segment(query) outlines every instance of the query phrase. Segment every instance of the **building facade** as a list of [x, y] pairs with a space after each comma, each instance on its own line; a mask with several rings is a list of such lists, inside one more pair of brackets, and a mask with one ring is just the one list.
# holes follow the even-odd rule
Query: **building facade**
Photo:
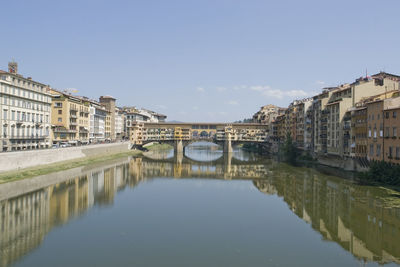
[[9, 71], [0, 71], [0, 136], [0, 151], [11, 151], [47, 148], [51, 146], [50, 123], [51, 101], [51, 95], [49, 94], [47, 85], [34, 81], [30, 77], [26, 78], [17, 73], [18, 66], [14, 61], [9, 64]]
[[90, 105], [89, 109], [90, 117], [89, 139], [90, 143], [94, 143], [103, 142], [105, 141], [105, 123], [107, 114], [107, 110], [99, 103], [94, 101], [90, 101]]
[[53, 144], [59, 145], [61, 144], [68, 143], [72, 145], [85, 144], [89, 142], [89, 125], [90, 121], [89, 116], [89, 108], [90, 106], [89, 101], [81, 97], [71, 95], [71, 94], [53, 89], [50, 90], [52, 97], [52, 115], [51, 115], [53, 139]]
[[116, 139], [115, 126], [115, 121], [116, 115], [115, 111], [116, 107], [116, 99], [110, 96], [102, 96], [99, 98], [99, 102], [106, 108], [107, 112], [106, 120], [105, 125], [106, 130], [105, 131], [106, 139], [110, 141]]

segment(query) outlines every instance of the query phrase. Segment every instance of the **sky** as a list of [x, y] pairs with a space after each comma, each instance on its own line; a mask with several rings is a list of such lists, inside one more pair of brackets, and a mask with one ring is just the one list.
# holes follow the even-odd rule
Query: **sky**
[[317, 94], [321, 88], [354, 81], [358, 77], [383, 71], [400, 75], [400, 14], [400, 0], [338, 0], [332, 1], [310, 0], [283, 0], [277, 1], [259, 0], [149, 0], [135, 1], [71, 0], [67, 1], [41, 0], [19, 0], [1, 2], [0, 69], [6, 70], [8, 62], [13, 59], [19, 63], [19, 73], [61, 90], [76, 88], [79, 94], [95, 99], [102, 95], [110, 95], [116, 98], [118, 106], [133, 106], [146, 108], [168, 115], [168, 120], [210, 122], [229, 122], [251, 117], [261, 106], [269, 104], [287, 106], [290, 102]]

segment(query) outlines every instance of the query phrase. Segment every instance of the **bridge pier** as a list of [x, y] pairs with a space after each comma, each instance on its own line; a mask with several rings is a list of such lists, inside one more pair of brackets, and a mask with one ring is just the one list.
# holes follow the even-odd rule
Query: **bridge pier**
[[184, 145], [182, 140], [175, 140], [174, 143], [174, 155], [184, 154]]
[[233, 151], [232, 143], [230, 139], [228, 139], [224, 141], [223, 146], [223, 153], [232, 153]]

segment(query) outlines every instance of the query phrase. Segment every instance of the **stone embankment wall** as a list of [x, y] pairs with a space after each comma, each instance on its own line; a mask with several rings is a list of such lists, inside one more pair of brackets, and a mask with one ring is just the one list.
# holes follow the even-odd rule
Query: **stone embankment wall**
[[43, 175], [30, 178], [31, 179], [24, 179], [7, 183], [0, 184], [0, 202], [7, 199], [24, 194], [47, 187], [51, 185], [60, 183], [71, 179], [74, 177], [80, 177], [83, 175], [97, 172], [109, 168], [117, 166], [123, 164], [129, 164], [128, 158], [124, 157], [122, 158], [114, 159], [105, 163], [91, 165], [87, 166], [83, 166], [58, 172]]
[[30, 167], [49, 164], [63, 161], [108, 154], [115, 154], [129, 151], [130, 147], [130, 142], [122, 142], [118, 143], [104, 144], [73, 147], [39, 150], [8, 152], [0, 153], [0, 172], [12, 171]]
[[356, 159], [350, 158], [343, 159], [334, 157], [326, 156], [320, 156], [316, 158], [319, 164], [336, 168], [342, 169], [346, 171], [352, 171], [363, 172], [368, 170], [368, 167], [362, 166], [359, 163]]

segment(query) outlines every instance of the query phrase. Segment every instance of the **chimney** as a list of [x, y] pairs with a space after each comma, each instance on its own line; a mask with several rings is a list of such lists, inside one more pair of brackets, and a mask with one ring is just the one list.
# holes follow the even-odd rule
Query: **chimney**
[[8, 67], [9, 73], [17, 74], [18, 72], [18, 63], [13, 61], [8, 63]]

